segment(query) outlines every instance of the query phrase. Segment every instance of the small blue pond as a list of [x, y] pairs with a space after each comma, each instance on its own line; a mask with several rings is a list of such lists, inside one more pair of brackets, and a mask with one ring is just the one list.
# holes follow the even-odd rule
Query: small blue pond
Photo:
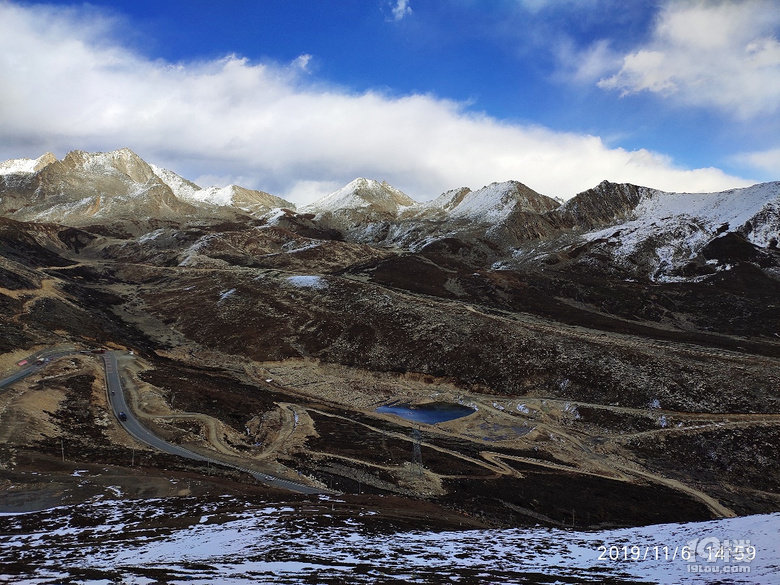
[[395, 404], [381, 406], [376, 409], [376, 412], [381, 413], [392, 414], [411, 421], [429, 424], [433, 424], [448, 421], [467, 416], [476, 412], [474, 408], [457, 404], [437, 402], [419, 405]]

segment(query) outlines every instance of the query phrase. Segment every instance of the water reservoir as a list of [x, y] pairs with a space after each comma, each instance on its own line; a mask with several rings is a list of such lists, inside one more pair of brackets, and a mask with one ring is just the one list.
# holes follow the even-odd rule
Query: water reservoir
[[392, 414], [411, 421], [429, 424], [433, 424], [448, 421], [467, 416], [476, 412], [473, 408], [458, 404], [439, 402], [416, 405], [404, 404], [394, 404], [377, 407], [376, 412], [382, 413]]

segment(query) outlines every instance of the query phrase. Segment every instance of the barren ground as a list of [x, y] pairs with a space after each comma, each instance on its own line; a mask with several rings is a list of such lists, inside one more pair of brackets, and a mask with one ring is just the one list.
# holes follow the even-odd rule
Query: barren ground
[[[608, 283], [609, 295], [588, 281], [540, 273], [501, 273], [460, 265], [454, 258], [424, 258], [334, 241], [298, 253], [280, 251], [291, 233], [252, 230], [213, 238], [196, 253], [186, 251], [203, 233], [182, 233], [178, 244], [107, 238], [80, 253], [59, 252], [71, 258], [37, 272], [5, 262], [21, 275], [0, 292], [4, 311], [0, 324], [8, 351], [0, 355], [0, 372], [14, 372], [17, 362], [34, 351], [63, 343], [125, 351], [119, 364], [134, 413], [159, 436], [226, 462], [346, 493], [346, 498], [363, 498], [401, 518], [411, 513], [433, 525], [547, 525], [591, 527], [692, 520], [779, 510], [780, 360], [774, 338], [740, 336], [741, 327], [752, 318], [748, 311], [722, 326], [689, 298], [718, 299], [717, 291], [679, 287], [641, 289], [634, 283]], [[108, 411], [102, 367], [95, 355], [73, 355], [55, 361], [0, 394], [0, 510], [20, 510], [92, 498], [269, 493], [280, 499], [297, 498], [262, 486], [245, 473], [156, 453], [128, 436]], [[416, 405], [437, 402], [471, 405], [474, 414], [439, 424], [413, 423], [375, 410], [390, 402]], [[317, 286], [297, 286], [294, 277], [303, 275]]]

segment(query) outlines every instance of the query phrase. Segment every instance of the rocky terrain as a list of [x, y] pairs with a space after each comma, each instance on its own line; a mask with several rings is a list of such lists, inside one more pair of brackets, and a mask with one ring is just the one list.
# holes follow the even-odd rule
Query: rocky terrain
[[[34, 351], [67, 344], [86, 351], [99, 347], [129, 352], [119, 365], [135, 411], [147, 427], [168, 440], [332, 489], [402, 517], [411, 509], [415, 524], [431, 527], [548, 525], [589, 528], [697, 520], [780, 511], [780, 250], [780, 182], [714, 194], [681, 194], [605, 182], [562, 203], [514, 181], [452, 191], [420, 204], [387, 184], [362, 178], [302, 210], [267, 193], [236, 187], [202, 188], [123, 149], [112, 153], [72, 152], [59, 162], [52, 156], [0, 163], [0, 371], [11, 373]], [[126, 435], [108, 408], [101, 364], [94, 353], [56, 359], [37, 373], [0, 391], [0, 510], [19, 510], [80, 501], [119, 489], [124, 497], [260, 493], [289, 498], [232, 469], [212, 468], [154, 451]], [[377, 406], [446, 403], [472, 406], [471, 415], [434, 425], [376, 412]], [[91, 465], [93, 481], [73, 480], [73, 471]]]

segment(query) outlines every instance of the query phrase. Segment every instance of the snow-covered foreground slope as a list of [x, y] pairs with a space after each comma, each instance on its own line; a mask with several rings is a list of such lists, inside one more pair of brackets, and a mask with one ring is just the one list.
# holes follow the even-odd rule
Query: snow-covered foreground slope
[[[448, 532], [406, 531], [390, 533], [375, 526], [381, 511], [364, 510], [351, 517], [329, 513], [330, 501], [316, 503], [317, 511], [271, 504], [251, 505], [226, 498], [216, 502], [169, 500], [103, 502], [25, 514], [0, 516], [0, 577], [4, 582], [49, 583], [76, 578], [79, 583], [109, 583], [118, 578], [125, 583], [246, 583], [405, 582], [428, 583], [570, 583], [574, 582], [647, 583], [780, 583], [780, 513], [689, 524], [672, 524], [595, 532], [581, 532], [541, 528]], [[723, 544], [730, 558], [708, 558]], [[188, 524], [182, 515], [193, 518]]]

